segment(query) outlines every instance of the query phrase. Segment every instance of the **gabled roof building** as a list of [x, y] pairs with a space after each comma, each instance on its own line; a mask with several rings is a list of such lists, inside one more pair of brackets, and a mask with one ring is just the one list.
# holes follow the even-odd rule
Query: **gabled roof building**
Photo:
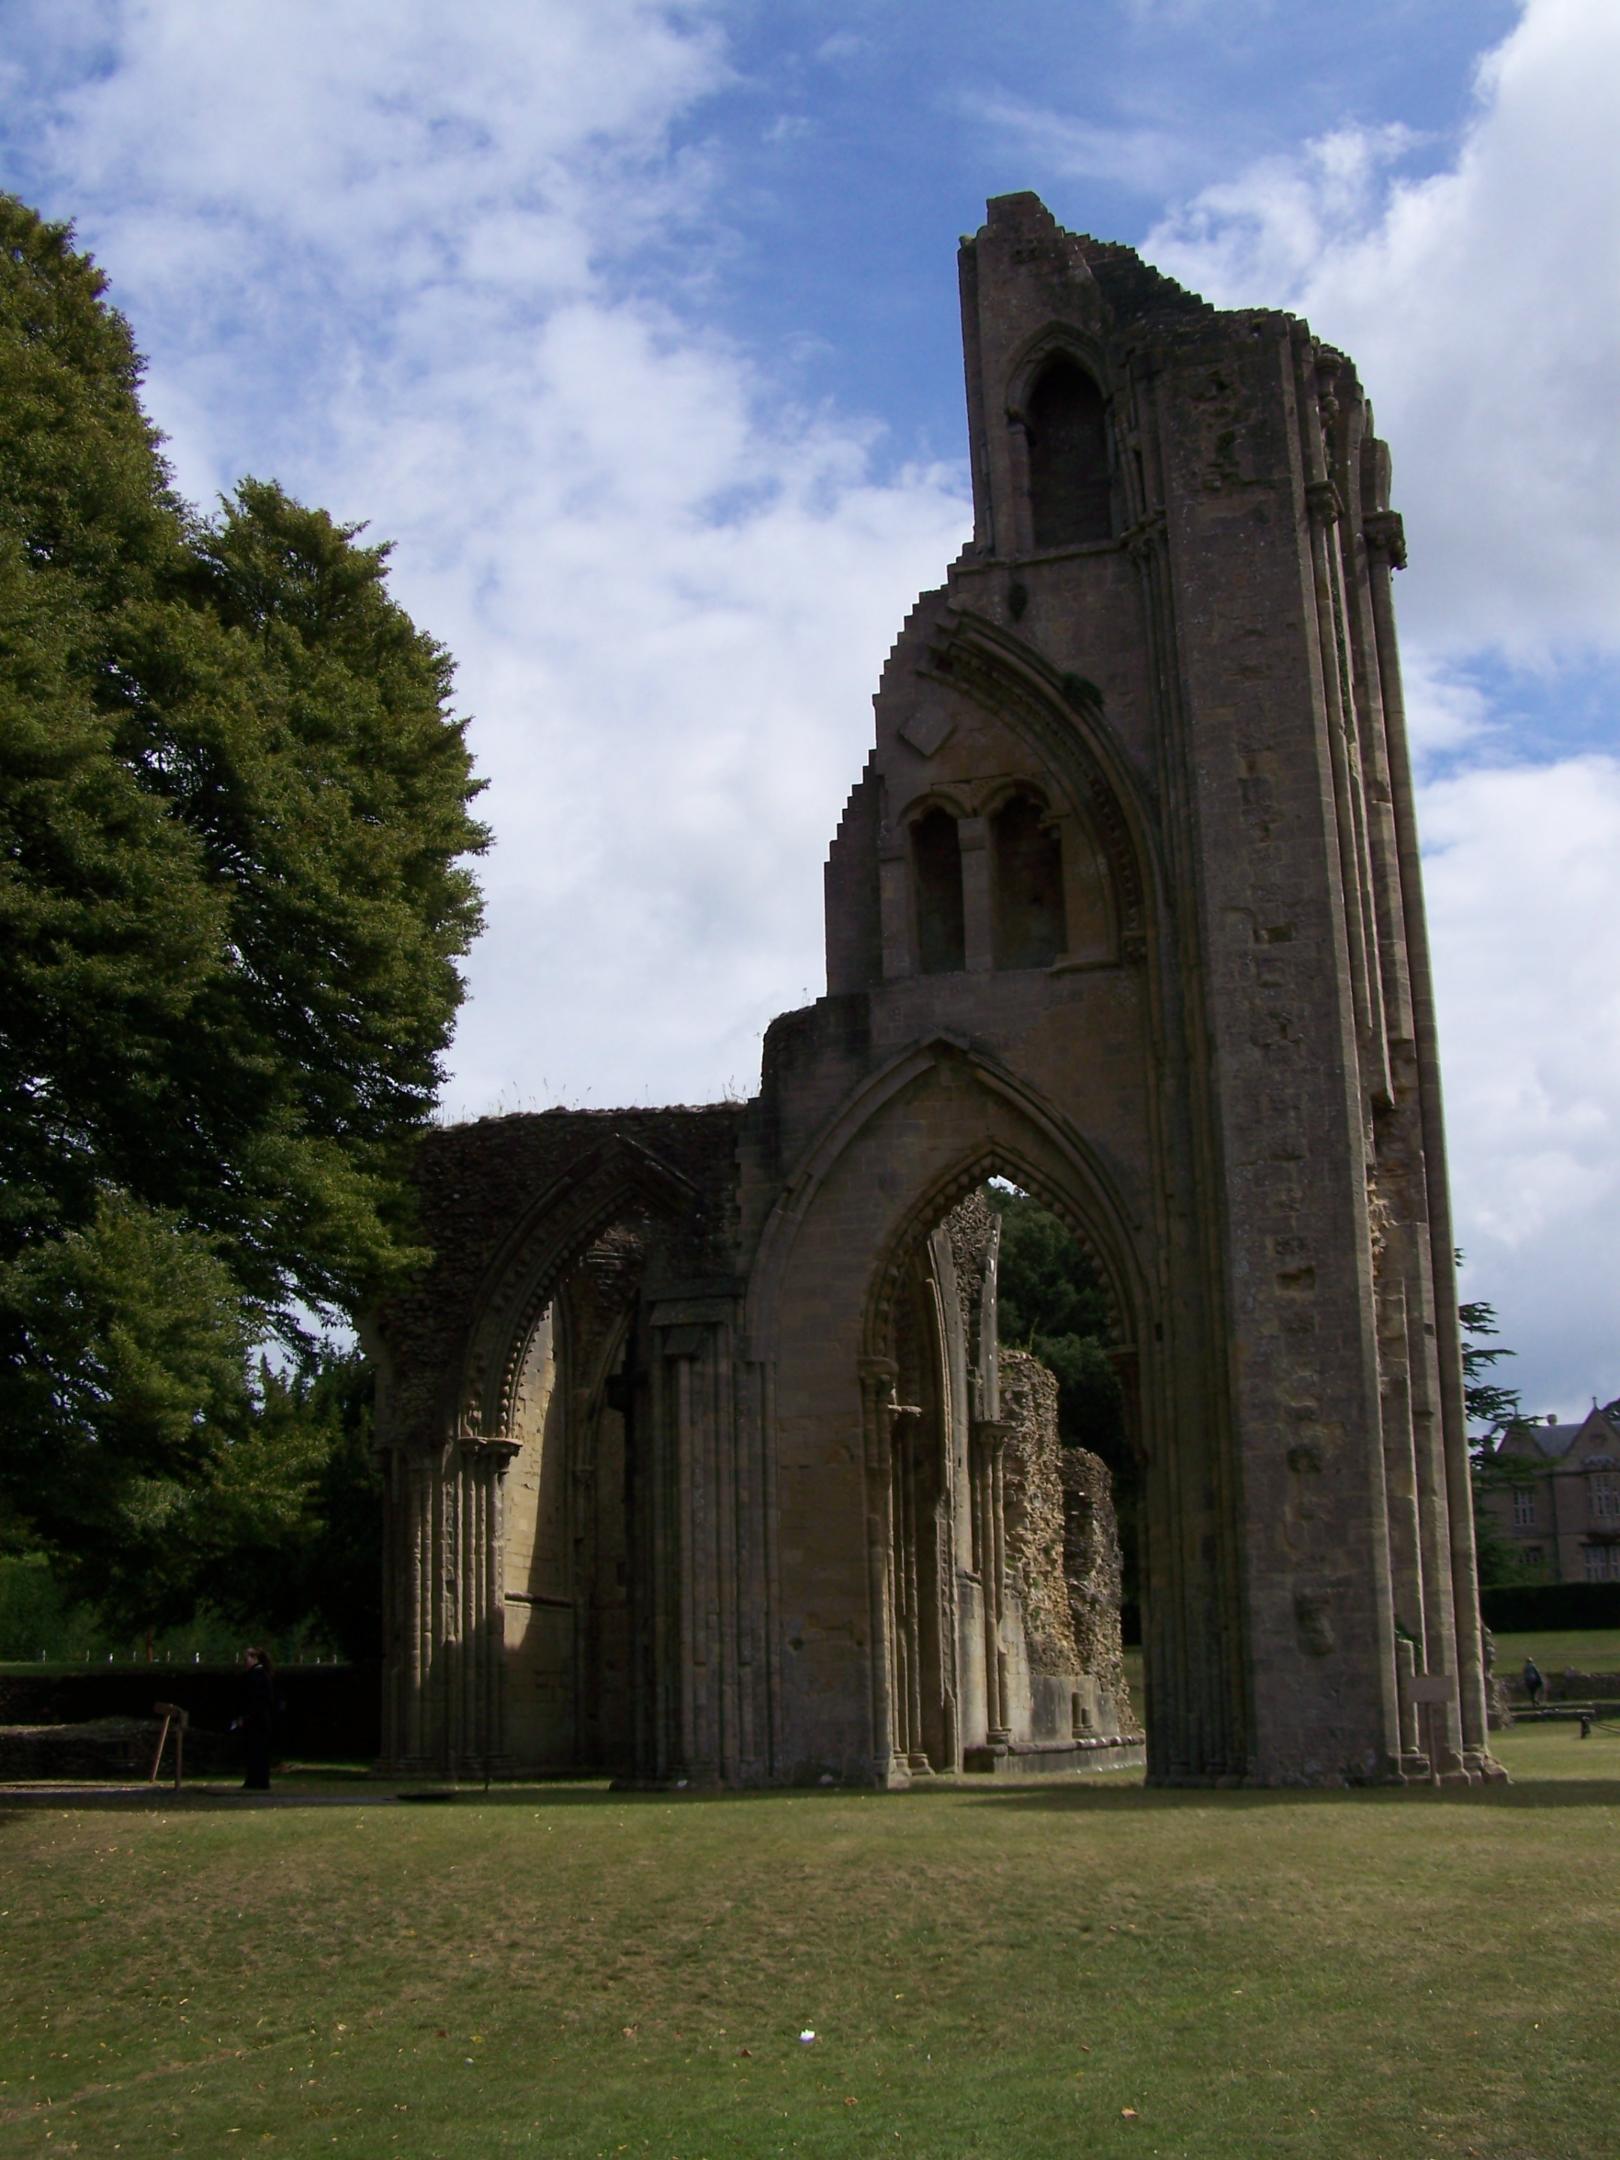
[[1511, 1427], [1499, 1443], [1495, 1460], [1504, 1467], [1527, 1463], [1533, 1475], [1519, 1472], [1482, 1496], [1482, 1503], [1511, 1544], [1527, 1574], [1548, 1581], [1620, 1582], [1620, 1397], [1600, 1407], [1595, 1398], [1589, 1415], [1581, 1422], [1525, 1421]]

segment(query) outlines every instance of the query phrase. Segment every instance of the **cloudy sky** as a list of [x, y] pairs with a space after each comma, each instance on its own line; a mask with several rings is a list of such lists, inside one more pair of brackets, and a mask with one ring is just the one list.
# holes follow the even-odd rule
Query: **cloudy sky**
[[1620, 1392], [1615, 1221], [1620, 1204], [1620, 591], [1620, 5], [1600, 0], [928, 0], [165, 0], [161, 0], [5, 0], [0, 69], [0, 184], [79, 226], [150, 359], [148, 398], [184, 493], [204, 504], [250, 471], [395, 541], [395, 594], [455, 655], [496, 841], [446, 1109], [704, 1100], [754, 1091], [765, 1021], [821, 991], [821, 860], [868, 743], [876, 671], [916, 590], [937, 583], [969, 524], [953, 254], [992, 193], [1034, 187], [1066, 225], [1130, 243], [1217, 303], [1289, 306], [1355, 357], [1393, 451], [1412, 559], [1398, 592], [1417, 739], [1459, 1228], [1471, 1292], [1495, 1302], [1528, 1408], [1575, 1414]]

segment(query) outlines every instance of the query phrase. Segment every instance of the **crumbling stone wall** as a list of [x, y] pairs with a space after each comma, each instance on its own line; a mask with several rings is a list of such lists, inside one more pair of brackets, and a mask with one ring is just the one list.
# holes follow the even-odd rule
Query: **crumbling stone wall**
[[[1006, 1351], [1001, 1354], [1001, 1420], [1008, 1428], [1005, 1473], [1009, 1573], [1021, 1600], [1031, 1671], [1050, 1674], [1071, 1673], [1086, 1666], [1071, 1622], [1071, 1595], [1065, 1546], [1064, 1486], [1057, 1418], [1058, 1389], [1054, 1374], [1029, 1352]], [[1117, 1602], [1113, 1622], [1118, 1633]]]
[[[377, 1319], [379, 1429], [389, 1460], [390, 1757], [402, 1766], [498, 1762], [502, 1723], [501, 1492], [525, 1347], [557, 1280], [616, 1221], [645, 1224], [645, 1259], [624, 1386], [638, 1776], [903, 1783], [958, 1755], [1093, 1747], [1124, 1697], [1105, 1618], [1118, 1587], [1102, 1467], [1067, 1449], [1057, 1459], [1071, 1596], [1059, 1594], [1051, 1461], [1006, 1435], [985, 1286], [994, 1254], [975, 1211], [938, 1236], [953, 1200], [991, 1174], [1014, 1178], [1077, 1228], [1107, 1286], [1142, 1483], [1151, 1775], [1161, 1783], [1315, 1784], [1490, 1775], [1434, 1019], [1390, 580], [1405, 558], [1387, 456], [1350, 363], [1284, 313], [1215, 311], [1121, 249], [1062, 231], [1034, 196], [999, 197], [959, 258], [975, 533], [900, 630], [875, 701], [876, 738], [826, 865], [828, 995], [770, 1028], [758, 1100], [745, 1106], [511, 1117], [436, 1136], [422, 1152], [423, 1230], [435, 1263]], [[1056, 470], [1035, 416], [1063, 415], [1084, 473]], [[1002, 1535], [1009, 1450], [1020, 1489], [1014, 1586]], [[1083, 1685], [1028, 1663], [1023, 1598], [1043, 1665], [1073, 1644]]]
[[1135, 1723], [1124, 1671], [1121, 1623], [1123, 1567], [1110, 1470], [1100, 1457], [1083, 1447], [1065, 1447], [1060, 1450], [1059, 1471], [1062, 1486], [1064, 1566], [1069, 1598], [1069, 1619], [1080, 1668], [1094, 1679], [1123, 1729]]

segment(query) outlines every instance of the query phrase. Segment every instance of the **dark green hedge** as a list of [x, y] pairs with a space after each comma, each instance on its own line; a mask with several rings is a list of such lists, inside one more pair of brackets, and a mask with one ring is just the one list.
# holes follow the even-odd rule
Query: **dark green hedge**
[[[0, 1725], [74, 1723], [109, 1717], [148, 1718], [157, 1699], [181, 1704], [201, 1733], [223, 1735], [242, 1705], [243, 1679], [241, 1668], [152, 1664], [95, 1667], [69, 1674], [0, 1674]], [[281, 1667], [275, 1675], [279, 1712], [275, 1744], [278, 1755], [299, 1760], [367, 1761], [380, 1749], [380, 1668], [374, 1664]]]
[[1620, 1627], [1620, 1582], [1506, 1585], [1481, 1592], [1481, 1610], [1485, 1624], [1495, 1632], [1518, 1633], [1540, 1630], [1568, 1630]]

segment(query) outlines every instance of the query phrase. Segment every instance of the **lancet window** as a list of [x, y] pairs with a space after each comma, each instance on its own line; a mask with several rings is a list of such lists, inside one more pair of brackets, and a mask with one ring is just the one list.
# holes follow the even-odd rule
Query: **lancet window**
[[1033, 543], [1041, 549], [1108, 539], [1113, 534], [1104, 396], [1094, 379], [1074, 361], [1061, 354], [1050, 361], [1039, 376], [1026, 407]]
[[1057, 830], [1044, 805], [1032, 794], [1020, 792], [1007, 799], [991, 820], [993, 875], [993, 952], [996, 966], [1010, 968], [1049, 966], [1064, 950], [1064, 899], [1062, 853]]
[[962, 969], [965, 964], [965, 927], [960, 838], [956, 819], [945, 808], [935, 807], [916, 820], [911, 829], [912, 861], [919, 972], [939, 973]]

